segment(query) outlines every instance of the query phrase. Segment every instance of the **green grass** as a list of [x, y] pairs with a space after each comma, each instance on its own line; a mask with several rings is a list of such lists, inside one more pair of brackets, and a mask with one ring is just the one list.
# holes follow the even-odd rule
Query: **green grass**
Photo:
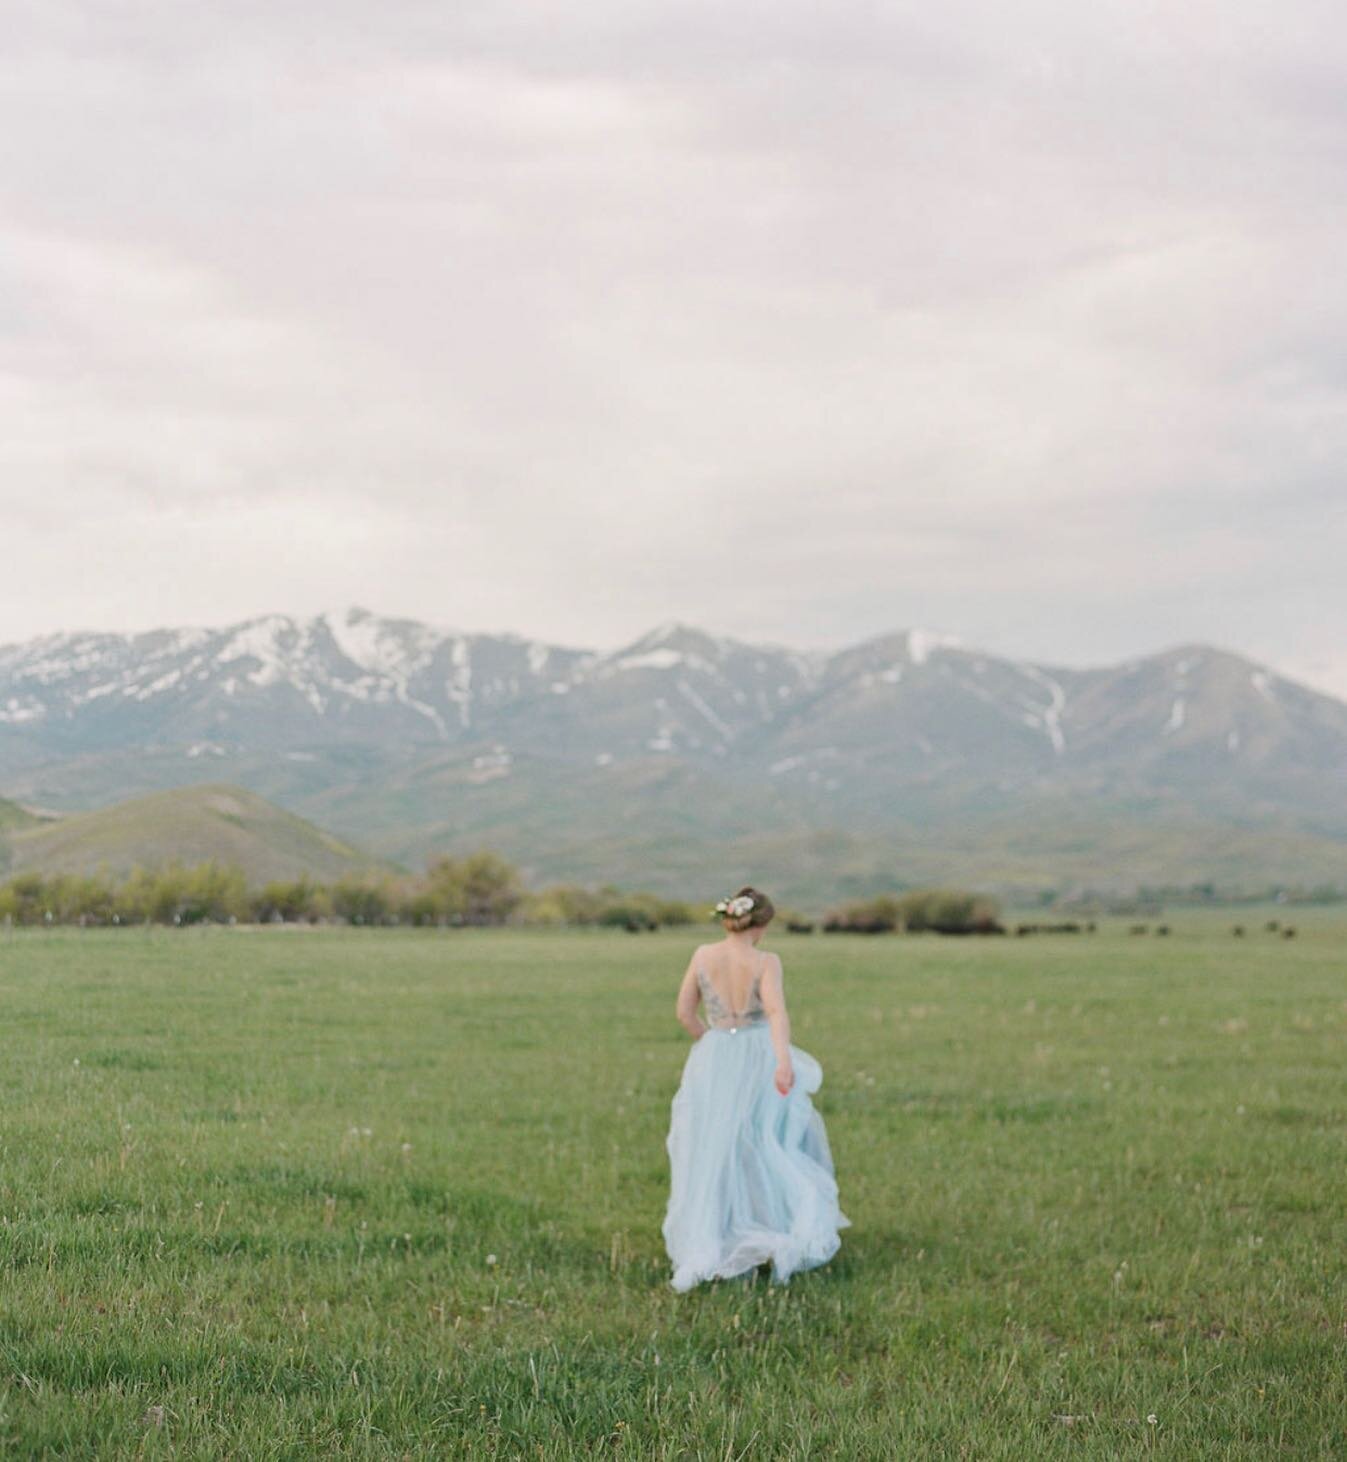
[[658, 1231], [668, 1186], [663, 1137], [686, 1044], [671, 1012], [689, 941], [672, 935], [229, 930], [0, 933], [0, 1111], [0, 1453], [28, 1457], [1086, 1457], [1340, 1457], [1347, 1449], [1347, 930], [1325, 917], [1286, 941], [1173, 914], [1169, 940], [1128, 938], [1115, 920], [1094, 937], [967, 941], [780, 937], [798, 1041], [824, 1063], [823, 1109], [852, 1226], [834, 1263], [775, 1288], [755, 1277], [674, 1295]]

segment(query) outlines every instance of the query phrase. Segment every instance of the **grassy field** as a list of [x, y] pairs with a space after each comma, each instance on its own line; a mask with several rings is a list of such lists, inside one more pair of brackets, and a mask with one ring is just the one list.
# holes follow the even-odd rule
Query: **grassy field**
[[0, 933], [3, 1124], [0, 1135], [0, 1449], [13, 1456], [955, 1458], [1344, 1456], [1347, 1440], [1347, 927], [1316, 916], [1291, 941], [1178, 914], [1168, 940], [1130, 938], [1116, 920], [1093, 936], [975, 941], [780, 937], [798, 1042], [823, 1062], [825, 1112], [851, 1227], [835, 1262], [780, 1289], [754, 1277], [673, 1295], [661, 1243], [668, 1108], [687, 1046], [670, 1008], [690, 940], [669, 934], [239, 930]]

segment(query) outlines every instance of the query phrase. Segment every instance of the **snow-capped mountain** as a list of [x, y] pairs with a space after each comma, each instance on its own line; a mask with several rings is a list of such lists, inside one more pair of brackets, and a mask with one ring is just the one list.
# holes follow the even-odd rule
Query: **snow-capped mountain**
[[[1230, 820], [1347, 839], [1347, 706], [1259, 665], [1212, 647], [1189, 646], [1106, 668], [1069, 670], [991, 655], [930, 632], [906, 630], [826, 655], [740, 642], [680, 624], [663, 625], [615, 652], [601, 653], [504, 635], [462, 634], [353, 609], [302, 620], [276, 614], [217, 629], [166, 629], [138, 635], [62, 634], [0, 648], [0, 793], [59, 807], [99, 805], [148, 788], [202, 780], [236, 780], [381, 850], [413, 856], [432, 835], [460, 839], [508, 824], [519, 833], [570, 817], [576, 830], [622, 826], [640, 808], [667, 837], [688, 836], [698, 808], [728, 834], [756, 818], [803, 833], [842, 828], [962, 836], [974, 822], [1052, 803], [1073, 818], [1084, 811]], [[648, 788], [687, 784], [666, 806]]]

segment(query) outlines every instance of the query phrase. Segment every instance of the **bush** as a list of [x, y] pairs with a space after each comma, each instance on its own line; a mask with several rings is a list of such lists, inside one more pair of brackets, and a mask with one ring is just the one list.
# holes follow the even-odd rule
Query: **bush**
[[424, 888], [411, 898], [407, 909], [414, 922], [456, 925], [499, 925], [507, 922], [524, 899], [524, 891], [518, 870], [494, 853], [483, 851], [460, 859], [444, 856], [434, 859], [427, 870]]
[[314, 923], [331, 913], [331, 899], [326, 889], [305, 876], [290, 881], [278, 880], [267, 884], [252, 898], [252, 917], [258, 922], [303, 922]]
[[999, 907], [995, 900], [983, 895], [952, 889], [912, 890], [900, 896], [881, 895], [870, 899], [853, 901], [830, 912], [823, 923], [825, 932], [883, 933], [901, 929], [911, 933], [932, 932], [947, 934], [992, 934], [1005, 932], [998, 920]]
[[898, 900], [890, 896], [880, 896], [871, 899], [853, 901], [827, 913], [823, 926], [825, 932], [885, 933], [895, 931], [902, 923], [902, 911]]
[[332, 914], [338, 919], [354, 925], [381, 925], [395, 922], [395, 898], [389, 881], [347, 876], [331, 887], [330, 898]]
[[0, 892], [0, 919], [8, 919], [19, 925], [43, 924], [50, 909], [45, 880], [39, 874], [21, 874], [9, 881]]
[[900, 906], [903, 925], [909, 932], [934, 932], [946, 934], [960, 934], [1004, 932], [998, 922], [999, 906], [996, 901], [985, 896], [961, 890], [932, 889], [913, 891], [902, 896]]

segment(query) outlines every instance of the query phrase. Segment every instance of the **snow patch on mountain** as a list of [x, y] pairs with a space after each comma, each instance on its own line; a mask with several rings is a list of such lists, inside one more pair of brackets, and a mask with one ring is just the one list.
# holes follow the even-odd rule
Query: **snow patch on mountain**
[[686, 664], [689, 657], [683, 653], [669, 648], [662, 648], [624, 656], [615, 662], [614, 668], [619, 671], [647, 669], [662, 670], [675, 668]]
[[697, 710], [718, 733], [727, 740], [732, 740], [735, 735], [734, 729], [727, 724], [693, 688], [687, 681], [680, 678], [677, 684], [677, 688], [682, 696]]
[[1250, 679], [1251, 683], [1257, 692], [1265, 699], [1275, 705], [1277, 701], [1271, 687], [1271, 677], [1266, 670], [1257, 670], [1251, 674]]
[[1066, 704], [1066, 694], [1060, 683], [1037, 667], [1026, 665], [1021, 668], [1029, 678], [1048, 691], [1050, 699], [1048, 706], [1038, 712], [1042, 727], [1049, 739], [1055, 754], [1061, 755], [1065, 747], [1065, 736], [1061, 723], [1062, 714]]
[[962, 641], [956, 636], [918, 628], [907, 631], [907, 651], [909, 660], [915, 665], [923, 665], [928, 661], [932, 654], [942, 649], [952, 649], [961, 647]]

